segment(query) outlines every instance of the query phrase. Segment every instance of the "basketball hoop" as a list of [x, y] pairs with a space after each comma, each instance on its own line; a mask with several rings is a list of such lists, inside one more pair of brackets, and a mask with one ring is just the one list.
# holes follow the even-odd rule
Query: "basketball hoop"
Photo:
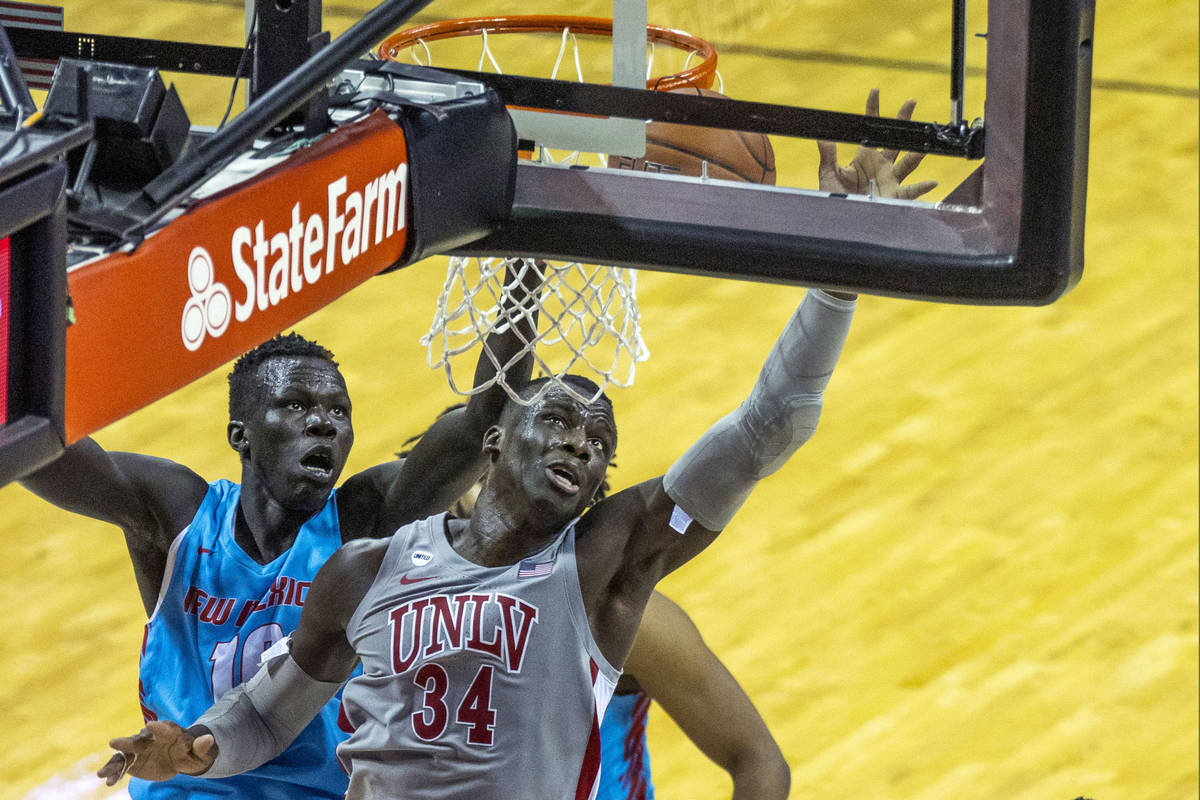
[[[611, 19], [590, 17], [557, 15], [511, 15], [444, 20], [403, 30], [385, 39], [378, 48], [379, 57], [398, 61], [404, 51], [420, 46], [427, 60], [423, 65], [432, 66], [432, 55], [427, 43], [441, 40], [477, 36], [481, 37], [483, 49], [479, 61], [480, 70], [486, 59], [497, 72], [503, 72], [489, 46], [489, 36], [499, 34], [561, 33], [564, 45], [550, 75], [556, 76], [567, 39], [577, 36], [613, 37], [613, 23]], [[647, 24], [647, 43], [651, 50], [650, 69], [655, 45], [662, 45], [681, 50], [690, 58], [699, 57], [700, 63], [675, 73], [654, 78], [647, 74], [647, 88], [664, 91], [690, 86], [710, 89], [716, 76], [717, 54], [715, 48], [706, 40], [680, 30]], [[578, 44], [575, 40], [577, 75], [579, 71]]]
[[[592, 402], [561, 379], [570, 372], [594, 379], [601, 392], [608, 386], [628, 387], [634, 382], [636, 364], [650, 357], [641, 332], [636, 296], [636, 271], [627, 268], [513, 258], [452, 258], [429, 332], [421, 340], [431, 367], [444, 370], [452, 391], [469, 396], [499, 383], [514, 400], [529, 405], [554, 384], [582, 402]], [[584, 82], [578, 37], [611, 38], [614, 24], [610, 19], [570, 16], [534, 15], [481, 17], [442, 21], [407, 29], [385, 39], [378, 49], [380, 57], [399, 61], [406, 53], [421, 66], [437, 66], [432, 42], [476, 36], [482, 40], [476, 70], [488, 65], [498, 73], [503, 72], [491, 38], [500, 34], [560, 33], [557, 56], [547, 70], [554, 79], [571, 45], [576, 78]], [[663, 91], [689, 86], [710, 88], [716, 78], [717, 51], [706, 40], [678, 30], [651, 25], [647, 26], [647, 88]], [[528, 268], [538, 270], [542, 288], [536, 297], [539, 317], [538, 331], [516, 358], [531, 352], [536, 362], [535, 377], [540, 373], [552, 378], [534, 398], [521, 399], [504, 378], [505, 367], [486, 345], [490, 333], [503, 332], [518, 321], [512, 309], [524, 306], [513, 292], [520, 292], [521, 277]], [[481, 344], [497, 375], [485, 385], [463, 388], [454, 375], [473, 375], [472, 359], [457, 359]], [[687, 54], [682, 70], [652, 78], [654, 46], [665, 45]], [[535, 155], [540, 162], [576, 162], [579, 152], [556, 159], [542, 146]]]
[[[650, 356], [640, 333], [640, 318], [636, 298], [636, 272], [626, 268], [514, 258], [475, 258], [455, 257], [450, 260], [446, 281], [439, 297], [429, 332], [421, 338], [431, 368], [442, 369], [452, 390], [467, 397], [499, 384], [516, 401], [526, 406], [536, 401], [554, 384], [581, 402], [592, 403], [607, 386], [627, 387], [633, 383], [636, 365]], [[488, 347], [487, 338], [493, 332], [504, 333], [527, 317], [530, 304], [523, 286], [541, 285], [532, 299], [538, 314], [538, 332], [505, 364]], [[528, 353], [534, 357], [534, 377], [545, 376], [551, 379], [538, 393], [525, 399], [506, 380], [503, 371]], [[478, 386], [461, 386], [454, 374], [473, 375], [473, 359], [468, 354], [481, 344], [495, 371], [495, 377]], [[570, 372], [594, 379], [599, 388], [595, 396], [585, 396], [561, 379]]]

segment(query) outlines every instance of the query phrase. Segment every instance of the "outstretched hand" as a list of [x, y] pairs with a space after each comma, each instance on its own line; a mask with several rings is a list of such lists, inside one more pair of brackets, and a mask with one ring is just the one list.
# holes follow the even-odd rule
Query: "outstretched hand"
[[126, 774], [152, 781], [164, 781], [180, 773], [197, 775], [208, 769], [215, 760], [215, 741], [210, 734], [195, 736], [175, 723], [167, 721], [150, 721], [136, 736], [111, 739], [108, 745], [118, 752], [96, 773], [109, 786], [114, 785]]
[[[818, 173], [820, 190], [833, 193], [858, 194], [872, 193], [876, 196], [909, 200], [919, 197], [937, 186], [937, 181], [928, 180], [902, 185], [903, 180], [911, 174], [925, 157], [923, 153], [907, 153], [897, 161], [898, 150], [884, 150], [863, 146], [859, 147], [849, 165], [842, 167], [837, 162], [837, 144], [830, 141], [817, 141], [820, 159]], [[866, 104], [866, 115], [879, 117], [879, 89], [870, 90]], [[896, 118], [903, 120], [910, 120], [917, 101], [910, 99], [901, 106]]]

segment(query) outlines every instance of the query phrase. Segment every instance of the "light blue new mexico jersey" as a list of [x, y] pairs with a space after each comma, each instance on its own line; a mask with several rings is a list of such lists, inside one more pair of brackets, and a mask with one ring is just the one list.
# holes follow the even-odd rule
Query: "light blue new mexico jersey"
[[[167, 719], [188, 726], [224, 693], [257, 672], [262, 652], [295, 630], [309, 587], [319, 568], [341, 545], [335, 492], [321, 511], [302, 527], [290, 549], [269, 564], [259, 565], [235, 542], [234, 527], [241, 487], [226, 480], [212, 483], [193, 520], [172, 544], [156, 609], [147, 624], [140, 666], [140, 696], [146, 720]], [[130, 791], [133, 798], [238, 798], [242, 800], [293, 800], [297, 798], [342, 798], [349, 780], [337, 761], [334, 748], [350, 735], [339, 728], [340, 692], [281, 756], [251, 772], [225, 779], [205, 779], [183, 776], [161, 783], [131, 780]]]
[[654, 788], [651, 780], [649, 756], [646, 745], [646, 728], [650, 699], [645, 693], [614, 694], [608, 706], [600, 728], [601, 744], [601, 764], [599, 788], [596, 800], [654, 800]]

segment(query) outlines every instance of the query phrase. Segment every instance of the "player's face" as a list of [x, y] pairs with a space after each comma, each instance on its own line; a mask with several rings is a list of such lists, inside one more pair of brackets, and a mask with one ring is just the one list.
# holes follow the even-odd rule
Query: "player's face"
[[520, 483], [534, 505], [548, 507], [565, 520], [582, 512], [588, 505], [603, 481], [616, 444], [616, 427], [610, 407], [599, 400], [586, 406], [558, 388], [553, 388], [513, 423], [510, 432], [512, 467], [519, 475]]
[[253, 419], [245, 422], [249, 460], [260, 482], [278, 503], [291, 510], [314, 512], [324, 505], [344, 466], [353, 442], [350, 401], [344, 379], [336, 368], [324, 359], [313, 357], [277, 357], [266, 360], [259, 368], [259, 377], [262, 382], [259, 405]]

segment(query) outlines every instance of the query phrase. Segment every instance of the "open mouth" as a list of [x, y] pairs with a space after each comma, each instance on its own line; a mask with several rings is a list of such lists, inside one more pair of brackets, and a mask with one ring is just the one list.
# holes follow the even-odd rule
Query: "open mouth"
[[301, 466], [309, 472], [321, 477], [327, 477], [332, 473], [334, 466], [334, 461], [331, 452], [323, 448], [309, 452], [300, 461]]
[[579, 490], [579, 481], [571, 470], [560, 464], [553, 464], [547, 467], [546, 472], [552, 484], [564, 492], [570, 494], [576, 494]]

